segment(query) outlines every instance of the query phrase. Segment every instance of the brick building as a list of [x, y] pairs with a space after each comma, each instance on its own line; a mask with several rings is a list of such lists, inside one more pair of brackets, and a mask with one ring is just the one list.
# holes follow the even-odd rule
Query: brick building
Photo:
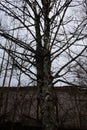
[[[0, 90], [0, 123], [7, 122], [16, 122], [14, 123], [20, 122], [24, 122], [22, 123], [27, 124], [30, 126], [40, 126], [40, 110], [39, 106], [38, 99], [37, 87], [18, 87], [20, 88], [14, 87], [9, 87], [11, 88], [5, 87], [1, 87]], [[67, 87], [55, 87], [54, 89], [55, 99], [54, 104], [56, 116], [58, 122], [58, 126], [62, 128], [83, 128], [87, 129], [87, 90], [75, 87], [69, 87], [65, 86]]]

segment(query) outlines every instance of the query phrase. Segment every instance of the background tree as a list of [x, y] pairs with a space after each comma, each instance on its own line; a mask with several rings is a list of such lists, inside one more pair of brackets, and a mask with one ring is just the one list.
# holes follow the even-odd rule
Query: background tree
[[[86, 60], [87, 56], [85, 51], [84, 54], [81, 56], [79, 58], [76, 64], [74, 65], [72, 71], [74, 72], [72, 72], [74, 76], [74, 81], [79, 87], [86, 88], [87, 86], [87, 77], [86, 79], [87, 75], [87, 58]], [[78, 66], [78, 64], [79, 64], [79, 65]]]
[[[86, 80], [87, 74], [87, 53], [86, 55], [87, 50], [87, 48], [81, 56], [79, 56], [79, 57], [76, 61], [76, 63], [72, 65], [72, 69], [70, 69], [72, 74], [73, 74], [74, 78], [73, 78], [75, 83], [81, 87], [87, 87], [87, 78]], [[85, 27], [84, 31], [85, 33], [87, 29], [86, 25], [87, 21], [87, 1], [85, 0], [82, 2], [83, 7], [82, 5], [81, 12], [82, 12], [81, 15], [80, 19], [85, 19], [85, 25], [84, 23]], [[82, 43], [84, 43], [80, 45], [82, 48], [85, 44], [86, 47], [86, 40], [85, 38], [85, 43], [83, 40]]]
[[[82, 6], [82, 2], [78, 1], [70, 0], [53, 0], [55, 1], [47, 0], [23, 0], [19, 1], [13, 0], [1, 0], [0, 2], [1, 20], [0, 33], [1, 39], [0, 48], [6, 51], [11, 59], [13, 60], [14, 66], [31, 79], [32, 80], [29, 80], [37, 83], [38, 98], [40, 106], [40, 110], [42, 123], [43, 125], [43, 129], [48, 130], [53, 130], [57, 125], [55, 113], [54, 109], [54, 97], [53, 88], [54, 86], [59, 84], [59, 82], [61, 83], [65, 83], [73, 85], [74, 84], [70, 78], [69, 80], [70, 75], [69, 66], [72, 67], [72, 63], [75, 63], [79, 57], [86, 49], [86, 44], [84, 44], [80, 41], [85, 41], [87, 35], [84, 30], [85, 30], [86, 26], [85, 21], [86, 23], [86, 19], [80, 19], [78, 13], [75, 13], [77, 8], [78, 12]], [[11, 43], [13, 47], [16, 46], [16, 49], [12, 49], [7, 46], [5, 46], [5, 41], [7, 40]], [[79, 49], [79, 51], [77, 51], [77, 50], [77, 45]], [[82, 47], [80, 46], [83, 45]]]

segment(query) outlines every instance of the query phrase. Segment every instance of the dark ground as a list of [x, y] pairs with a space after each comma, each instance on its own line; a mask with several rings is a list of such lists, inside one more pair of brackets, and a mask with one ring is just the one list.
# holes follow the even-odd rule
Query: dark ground
[[[14, 123], [9, 122], [2, 124], [1, 122], [0, 125], [0, 130], [42, 130], [42, 128], [38, 126], [34, 126], [24, 125], [20, 123]], [[87, 129], [73, 129], [75, 128], [71, 129], [58, 128], [54, 130], [87, 130]]]

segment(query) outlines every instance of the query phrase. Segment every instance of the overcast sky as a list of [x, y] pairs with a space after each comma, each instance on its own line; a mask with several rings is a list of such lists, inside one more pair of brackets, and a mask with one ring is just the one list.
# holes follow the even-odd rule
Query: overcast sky
[[[78, 7], [78, 2], [75, 1], [77, 0], [73, 0], [73, 4], [72, 2], [73, 7], [68, 9], [66, 15], [66, 19], [72, 18], [74, 20], [68, 24], [67, 25], [66, 27], [65, 27], [68, 33], [69, 30], [73, 31], [74, 27], [78, 26], [77, 25], [78, 20], [79, 21], [82, 20], [83, 16], [85, 15], [84, 8], [82, 8], [82, 5], [79, 5]], [[67, 49], [67, 52], [62, 53], [62, 55], [58, 57], [57, 58], [53, 63], [52, 66], [52, 70], [53, 74], [55, 73], [57, 69], [61, 68], [61, 66], [62, 66], [68, 61], [70, 57], [69, 58], [67, 54], [68, 50]], [[12, 23], [10, 18], [5, 14], [1, 12], [0, 15], [0, 20], [2, 21], [2, 25], [5, 29], [7, 28], [8, 30], [10, 24], [10, 27], [13, 26], [13, 23]], [[85, 45], [87, 44], [85, 39], [83, 43], [82, 41], [77, 44], [79, 44], [78, 46], [76, 45], [77, 46], [74, 45], [70, 47], [71, 52], [70, 50], [70, 52], [72, 56], [74, 56], [79, 53], [79, 51], [83, 49], [83, 46], [80, 45]], [[11, 82], [11, 86], [16, 86], [18, 83], [17, 74], [19, 73], [18, 69], [17, 72], [15, 69], [14, 74], [14, 75]], [[24, 74], [23, 73], [21, 76], [21, 85], [28, 85], [29, 81], [29, 79], [26, 75], [26, 79]], [[22, 36], [22, 39], [26, 37], [25, 36], [27, 32], [26, 30], [23, 31], [22, 29], [20, 32], [20, 36], [18, 37], [21, 37]], [[67, 79], [72, 80], [73, 80], [73, 76], [70, 74], [68, 74], [66, 75]], [[3, 70], [3, 73], [1, 75], [0, 82], [3, 82], [3, 78], [5, 70], [4, 72]], [[4, 39], [0, 37], [0, 41], [2, 45], [3, 43], [4, 45], [5, 41]], [[3, 55], [3, 51], [0, 50], [0, 59]], [[7, 85], [9, 80], [9, 77], [7, 77], [5, 85]], [[6, 61], [7, 60], [5, 60], [3, 68], [5, 69], [6, 63], [5, 65]], [[5, 55], [5, 59], [7, 59], [8, 55], [6, 53]], [[56, 50], [56, 46], [55, 46], [52, 51]], [[19, 49], [17, 50], [21, 52], [23, 50]], [[83, 0], [79, 0], [79, 3], [83, 2], [81, 1]], [[64, 73], [64, 69], [61, 73], [62, 74]], [[0, 60], [0, 65], [2, 61], [3, 60]], [[24, 40], [28, 40], [28, 37], [26, 36], [27, 39]], [[60, 85], [61, 84], [62, 86], [62, 83], [56, 85]], [[65, 68], [65, 72], [66, 70], [68, 68]], [[9, 70], [8, 74], [8, 76], [10, 72]], [[16, 23], [16, 25], [18, 24], [20, 23]], [[35, 71], [34, 67], [33, 70], [34, 71]], [[14, 34], [17, 35], [17, 33]], [[22, 32], [23, 33], [23, 37], [22, 34]], [[32, 83], [35, 84], [35, 82]], [[75, 8], [74, 6], [75, 4]], [[77, 22], [75, 22], [76, 20]], [[32, 30], [33, 32], [33, 29]], [[62, 29], [61, 30], [62, 32]], [[60, 39], [61, 41], [61, 38]]]

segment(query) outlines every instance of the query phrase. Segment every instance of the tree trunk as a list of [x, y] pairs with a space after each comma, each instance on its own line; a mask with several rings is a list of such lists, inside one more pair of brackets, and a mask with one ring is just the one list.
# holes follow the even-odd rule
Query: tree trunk
[[44, 12], [44, 36], [43, 45], [42, 47], [40, 29], [40, 16], [36, 14], [35, 15], [36, 21], [35, 19], [36, 23], [35, 22], [36, 28], [35, 27], [36, 32], [37, 43], [36, 47], [37, 45], [36, 52], [37, 52], [36, 55], [36, 59], [37, 75], [37, 83], [39, 95], [38, 99], [39, 98], [40, 109], [41, 121], [42, 119], [43, 130], [54, 130], [56, 123], [56, 117], [54, 104], [53, 87], [52, 83], [51, 68], [51, 62], [50, 41], [50, 29], [49, 12], [49, 5], [46, 1], [45, 5], [43, 5], [44, 10], [43, 14]]

